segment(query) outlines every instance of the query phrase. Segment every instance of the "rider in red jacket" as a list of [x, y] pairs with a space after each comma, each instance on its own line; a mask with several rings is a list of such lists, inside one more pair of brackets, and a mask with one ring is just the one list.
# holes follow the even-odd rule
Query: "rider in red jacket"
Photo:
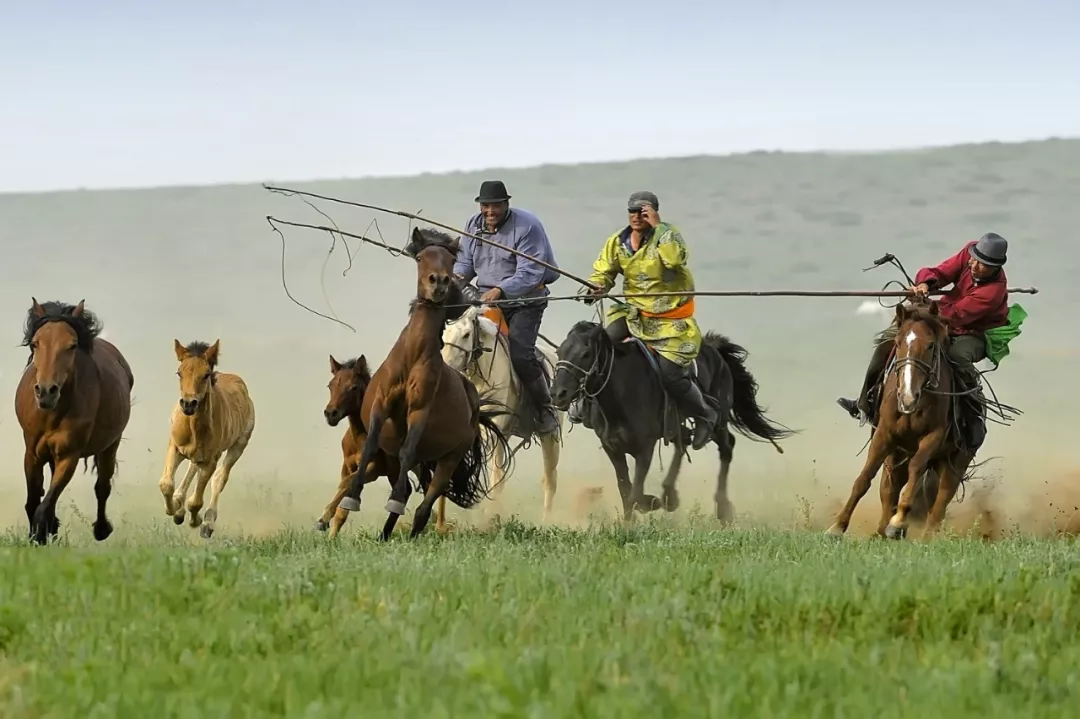
[[[921, 269], [917, 274], [911, 292], [917, 298], [924, 298], [932, 291], [953, 285], [937, 302], [941, 314], [949, 326], [951, 341], [949, 355], [958, 368], [959, 390], [975, 388], [975, 401], [981, 405], [983, 401], [979, 387], [978, 372], [974, 365], [986, 357], [984, 331], [1008, 324], [1008, 299], [1006, 276], [1003, 269], [1007, 256], [1007, 240], [995, 233], [988, 233], [976, 242], [969, 242], [956, 254], [935, 267]], [[893, 324], [883, 334], [873, 353], [858, 400], [839, 398], [837, 403], [854, 418], [867, 417], [870, 413], [868, 395], [885, 370], [897, 328]], [[966, 439], [972, 451], [980, 447], [985, 435], [984, 421], [967, 421]]]

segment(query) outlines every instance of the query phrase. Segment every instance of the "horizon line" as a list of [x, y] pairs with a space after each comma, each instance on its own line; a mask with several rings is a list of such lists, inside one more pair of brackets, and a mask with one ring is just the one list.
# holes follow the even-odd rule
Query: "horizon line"
[[1080, 136], [1061, 136], [1054, 135], [1022, 140], [988, 140], [936, 145], [918, 145], [873, 149], [823, 149], [808, 150], [760, 149], [722, 153], [698, 153], [682, 155], [642, 156], [625, 158], [576, 162], [558, 162], [517, 165], [490, 166], [481, 168], [403, 173], [386, 173], [375, 175], [351, 175], [335, 177], [318, 177], [283, 179], [270, 178], [188, 183], [108, 186], [82, 186], [35, 190], [0, 190], [0, 197], [80, 193], [142, 192], [160, 190], [192, 190], [250, 186], [268, 184], [294, 184], [337, 183], [382, 180], [402, 181], [412, 179], [503, 172], [516, 173], [548, 168], [569, 168], [678, 160], [735, 158], [756, 155], [828, 155], [832, 156], [855, 155], [867, 156], [927, 152], [972, 147], [995, 145], [1014, 146], [1066, 141], [1080, 141]]

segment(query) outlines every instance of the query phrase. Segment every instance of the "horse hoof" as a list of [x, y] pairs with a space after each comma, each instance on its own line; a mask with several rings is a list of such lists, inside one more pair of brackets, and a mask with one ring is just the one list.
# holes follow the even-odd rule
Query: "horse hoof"
[[207, 524], [204, 524], [201, 526], [200, 533], [203, 539], [209, 539], [213, 536], [214, 531], [213, 527]]
[[825, 536], [833, 539], [839, 541], [844, 537], [844, 531], [840, 529], [838, 525], [835, 524], [825, 531]]
[[733, 507], [730, 502], [725, 501], [723, 502], [717, 502], [715, 506], [715, 513], [718, 521], [723, 524], [730, 524], [734, 518], [734, 514]]
[[95, 522], [93, 526], [93, 535], [96, 541], [102, 541], [108, 538], [114, 530], [111, 524], [108, 520], [99, 523]]
[[338, 506], [342, 510], [350, 512], [360, 510], [360, 500], [350, 497], [343, 497]]
[[315, 531], [324, 532], [328, 530], [329, 524], [321, 519], [315, 523], [313, 527]]
[[398, 515], [403, 515], [406, 511], [406, 503], [392, 499], [388, 500], [385, 508], [387, 512]]
[[185, 517], [183, 513], [180, 513], [173, 516], [173, 520], [176, 525], [183, 525], [184, 521], [185, 521]]
[[889, 539], [898, 540], [904, 538], [906, 532], [904, 529], [896, 527], [891, 524], [888, 524], [885, 529], [885, 537]]
[[677, 510], [680, 505], [679, 497], [677, 491], [673, 490], [663, 492], [663, 509], [667, 512], [673, 512]]

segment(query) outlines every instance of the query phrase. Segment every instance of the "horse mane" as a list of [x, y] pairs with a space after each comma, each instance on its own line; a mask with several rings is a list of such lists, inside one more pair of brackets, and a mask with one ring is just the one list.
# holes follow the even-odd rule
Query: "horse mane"
[[430, 228], [415, 227], [411, 235], [410, 240], [403, 250], [405, 254], [415, 258], [425, 249], [433, 246], [442, 248], [456, 256], [458, 250], [456, 238], [446, 233]]
[[916, 304], [914, 305], [908, 305], [905, 309], [905, 321], [910, 321], [923, 322], [929, 325], [931, 329], [938, 337], [947, 336], [948, 332], [948, 328], [945, 322], [941, 316], [931, 310], [931, 305], [923, 304]]
[[72, 315], [77, 306], [56, 301], [49, 301], [39, 304], [44, 313], [41, 317], [36, 315], [33, 308], [28, 311], [24, 326], [24, 335], [21, 346], [29, 347], [35, 334], [46, 324], [59, 321], [67, 324], [75, 332], [78, 348], [88, 351], [92, 351], [95, 339], [99, 336], [104, 328], [94, 313], [85, 309], [78, 318]]
[[[359, 359], [359, 357], [354, 357], [340, 363], [342, 369], [347, 370], [355, 370]], [[369, 367], [359, 374], [361, 378], [366, 383], [370, 383], [372, 380], [372, 375]]]
[[201, 341], [193, 341], [185, 346], [185, 351], [192, 356], [205, 358], [206, 352], [210, 349], [211, 345], [208, 343]]

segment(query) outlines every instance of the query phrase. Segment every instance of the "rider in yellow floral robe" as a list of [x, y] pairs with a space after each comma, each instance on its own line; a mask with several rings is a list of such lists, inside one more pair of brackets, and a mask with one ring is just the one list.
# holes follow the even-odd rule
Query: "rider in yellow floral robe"
[[[694, 299], [690, 296], [624, 298], [607, 313], [607, 331], [614, 341], [621, 341], [632, 335], [656, 351], [664, 385], [684, 415], [695, 419], [693, 447], [698, 450], [710, 441], [717, 416], [690, 375], [689, 366], [698, 355], [702, 342], [702, 334], [694, 316]], [[623, 274], [623, 290], [625, 294], [672, 292], [693, 292], [695, 288], [693, 277], [688, 265], [688, 249], [677, 227], [661, 221], [658, 214], [659, 202], [655, 194], [648, 192], [637, 192], [631, 195], [628, 204], [629, 224], [609, 237], [594, 263], [589, 282], [597, 287], [593, 294], [602, 294], [614, 286], [617, 275]]]

